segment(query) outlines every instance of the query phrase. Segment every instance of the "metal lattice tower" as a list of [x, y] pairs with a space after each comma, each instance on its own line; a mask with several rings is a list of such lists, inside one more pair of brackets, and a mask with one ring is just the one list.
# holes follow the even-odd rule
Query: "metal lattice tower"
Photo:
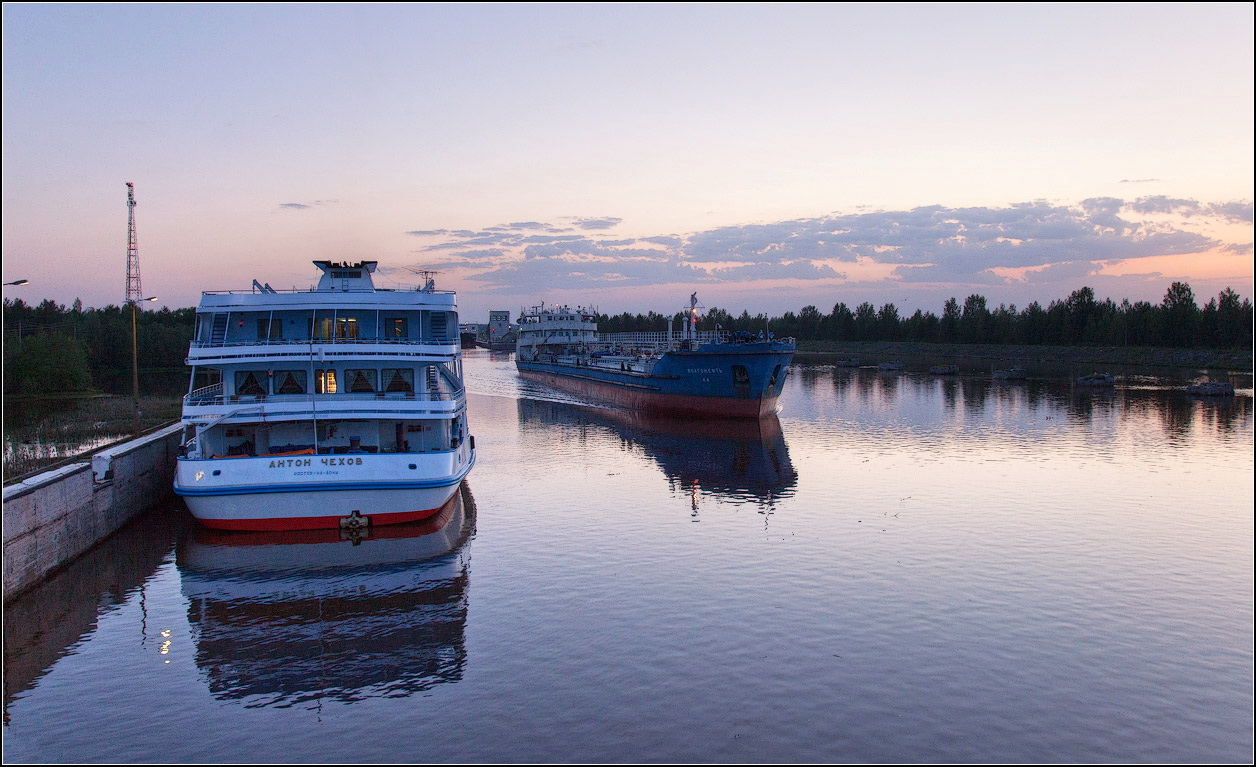
[[135, 222], [135, 211], [134, 186], [132, 182], [125, 182], [128, 189], [128, 237], [127, 260], [126, 299], [128, 303], [138, 302], [143, 298], [141, 282]]

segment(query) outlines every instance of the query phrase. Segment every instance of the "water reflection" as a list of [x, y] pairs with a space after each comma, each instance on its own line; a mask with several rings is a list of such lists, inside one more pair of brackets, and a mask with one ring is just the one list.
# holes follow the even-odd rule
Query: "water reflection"
[[466, 660], [465, 633], [468, 604], [469, 561], [466, 543], [475, 530], [475, 502], [466, 483], [439, 514], [423, 523], [376, 527], [364, 538], [347, 538], [338, 531], [307, 531], [287, 533], [221, 533], [200, 528], [178, 547], [177, 564], [196, 648], [196, 664], [205, 673], [211, 693], [220, 700], [244, 700], [247, 707], [290, 706], [323, 700], [349, 702], [376, 697], [403, 697], [461, 678]]
[[124, 607], [129, 600], [138, 598], [143, 610], [144, 586], [162, 564], [185, 521], [172, 504], [162, 504], [137, 517], [116, 534], [109, 537], [45, 581], [5, 606], [3, 626], [4, 652], [4, 720], [8, 723], [9, 707], [23, 692], [31, 689], [77, 643], [90, 637], [105, 616]]
[[768, 510], [779, 500], [793, 495], [798, 476], [793, 466], [778, 416], [772, 415], [759, 419], [703, 420], [653, 416], [621, 409], [588, 407], [555, 402], [520, 399], [517, 405], [522, 429], [547, 429], [556, 424], [581, 427], [591, 426], [605, 430], [617, 437], [623, 450], [630, 453], [638, 451], [658, 465], [675, 491], [693, 494], [700, 492], [731, 503], [751, 503]]
[[[791, 381], [807, 395], [787, 403], [789, 415], [826, 403], [835, 413], [839, 406], [849, 413], [861, 411], [874, 415], [892, 411], [917, 413], [918, 408], [936, 418], [937, 410], [929, 402], [938, 400], [947, 416], [957, 416], [971, 422], [989, 418], [1003, 419], [1018, 414], [1046, 419], [1060, 417], [1077, 426], [1156, 421], [1168, 438], [1181, 437], [1202, 426], [1222, 433], [1236, 433], [1252, 416], [1251, 376], [1229, 375], [1239, 394], [1220, 398], [1186, 394], [1181, 380], [1149, 375], [1124, 377], [1115, 388], [1076, 387], [1068, 377], [1007, 381], [993, 380], [987, 375], [938, 376], [915, 373], [888, 375], [871, 368], [856, 369], [819, 365], [797, 367]], [[912, 420], [919, 427], [927, 422], [924, 417]]]

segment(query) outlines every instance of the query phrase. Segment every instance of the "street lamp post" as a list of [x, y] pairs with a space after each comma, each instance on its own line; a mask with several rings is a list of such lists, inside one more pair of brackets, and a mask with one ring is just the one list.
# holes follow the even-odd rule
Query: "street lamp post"
[[132, 330], [133, 364], [133, 435], [138, 436], [140, 432], [140, 414], [138, 363], [137, 327], [137, 304], [141, 301], [156, 301], [156, 296], [130, 301], [131, 308]]

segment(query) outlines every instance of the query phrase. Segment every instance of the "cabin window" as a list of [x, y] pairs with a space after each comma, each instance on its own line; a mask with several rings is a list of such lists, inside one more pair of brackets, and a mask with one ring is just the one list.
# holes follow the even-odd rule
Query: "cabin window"
[[236, 374], [236, 391], [237, 395], [245, 395], [254, 396], [267, 394], [267, 391], [260, 381], [261, 375], [259, 371], [238, 371]]
[[275, 339], [282, 338], [282, 321], [278, 319], [257, 319], [257, 337], [260, 339]]
[[336, 322], [336, 339], [341, 340], [350, 340], [359, 338], [359, 324], [357, 318], [339, 318]]
[[320, 394], [335, 394], [337, 390], [336, 372], [332, 369], [315, 369], [315, 393]]
[[413, 379], [414, 373], [413, 369], [382, 369], [382, 378], [384, 391], [389, 392], [396, 392], [413, 393]]
[[316, 319], [311, 319], [311, 338], [325, 340], [331, 338], [334, 325], [333, 318], [318, 318]]
[[385, 333], [387, 338], [392, 339], [403, 339], [408, 337], [407, 320], [404, 318], [385, 318]]
[[377, 391], [377, 371], [372, 369], [350, 369], [345, 371], [344, 376], [345, 385], [348, 392], [353, 393], [371, 393]]
[[311, 338], [325, 340], [357, 340], [360, 336], [360, 325], [357, 318], [337, 318], [322, 317], [311, 320]]
[[306, 394], [306, 371], [296, 370], [278, 370], [273, 373], [274, 390], [275, 394]]

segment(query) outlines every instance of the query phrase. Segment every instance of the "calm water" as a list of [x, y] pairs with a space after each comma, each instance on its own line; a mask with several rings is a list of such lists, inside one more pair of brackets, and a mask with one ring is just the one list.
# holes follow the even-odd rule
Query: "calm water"
[[146, 516], [5, 613], [4, 757], [9, 762], [1149, 762], [1240, 762], [1252, 760], [1253, 442], [1251, 378], [1233, 401], [1212, 403], [1144, 381], [1107, 393], [1073, 393], [1063, 380], [1006, 385], [819, 367], [794, 367], [779, 419], [743, 427], [636, 419], [519, 383], [507, 355], [470, 352], [466, 364], [479, 461], [457, 501], [431, 526], [383, 529], [365, 541], [207, 535], [175, 503]]

